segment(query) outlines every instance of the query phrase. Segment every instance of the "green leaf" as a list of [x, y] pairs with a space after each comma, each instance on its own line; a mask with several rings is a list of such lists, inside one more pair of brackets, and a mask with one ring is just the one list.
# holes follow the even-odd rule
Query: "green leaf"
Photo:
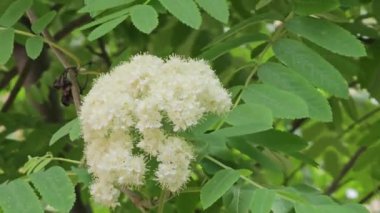
[[242, 104], [233, 109], [226, 118], [226, 122], [233, 125], [233, 127], [226, 127], [218, 130], [212, 133], [220, 136], [229, 137], [242, 135], [249, 134], [266, 130], [272, 128], [273, 119], [271, 111], [267, 108], [261, 105], [253, 104]]
[[348, 204], [344, 204], [343, 207], [347, 210], [353, 213], [355, 212], [356, 213], [369, 213], [368, 209], [363, 205], [355, 203], [350, 203]]
[[294, 33], [298, 34], [320, 46], [329, 50], [332, 52], [346, 56], [359, 57], [366, 56], [366, 52], [365, 48], [360, 41], [355, 38], [352, 34], [339, 26], [334, 24], [331, 22], [320, 19], [309, 17], [296, 17], [287, 22], [285, 26], [290, 31]]
[[295, 206], [296, 213], [367, 213], [368, 211], [363, 207], [361, 205], [355, 204], [342, 205], [334, 204], [315, 205], [305, 204], [296, 203]]
[[261, 105], [255, 104], [242, 104], [240, 105], [239, 105], [230, 112], [226, 119], [226, 122], [235, 126], [237, 126], [254, 123], [255, 122], [259, 120], [267, 121], [272, 120], [272, 115], [270, 111], [265, 107]]
[[256, 148], [253, 143], [249, 143], [251, 142], [247, 140], [242, 141], [241, 138], [233, 138], [228, 141], [228, 145], [234, 148], [239, 150], [240, 152], [245, 154], [251, 158], [257, 161], [264, 169], [279, 173], [281, 172], [281, 170], [280, 166], [275, 163], [274, 160], [267, 156]]
[[347, 81], [351, 81], [353, 76], [357, 76], [359, 74], [360, 70], [359, 60], [357, 60], [357, 58], [348, 57], [336, 54], [313, 43], [309, 42], [307, 42], [310, 47], [324, 58], [330, 63], [338, 70], [339, 70], [342, 75]]
[[181, 213], [192, 213], [196, 212], [196, 209], [198, 209], [199, 197], [199, 192], [196, 192], [192, 193], [180, 193], [177, 198], [176, 201], [175, 206], [178, 208], [176, 209], [181, 211]]
[[0, 1], [0, 14], [3, 14], [9, 6], [14, 0], [2, 0], [4, 1]]
[[27, 39], [25, 46], [27, 54], [30, 58], [34, 60], [35, 59], [39, 56], [43, 48], [44, 42], [43, 38], [39, 36], [35, 36]]
[[97, 18], [96, 20], [84, 25], [77, 29], [80, 30], [84, 30], [92, 27], [103, 23], [120, 17], [124, 15], [128, 15], [129, 11], [130, 13], [131, 8], [127, 8], [104, 16], [100, 18]]
[[40, 194], [45, 202], [57, 210], [61, 212], [69, 212], [72, 207], [74, 203], [75, 199], [74, 187], [70, 179], [62, 168], [57, 166], [54, 166], [45, 171], [32, 174], [30, 178], [33, 184]]
[[4, 30], [0, 30], [0, 41], [2, 48], [1, 46], [0, 53], [0, 64], [4, 64], [9, 60], [11, 56], [13, 51], [14, 39], [14, 30], [10, 28]]
[[77, 182], [83, 184], [83, 188], [87, 188], [89, 186], [92, 181], [92, 177], [91, 175], [86, 168], [83, 168], [71, 167], [72, 172], [77, 176]]
[[[226, 146], [227, 138], [224, 137], [219, 135], [207, 134], [201, 134], [193, 136], [194, 140], [194, 141], [198, 142], [195, 145], [198, 152], [196, 153], [199, 153], [198, 158], [202, 158], [203, 157], [207, 154], [216, 155], [219, 153], [225, 152], [227, 151], [228, 153], [228, 147]], [[206, 152], [208, 153], [203, 153]]]
[[239, 172], [231, 169], [225, 169], [216, 173], [202, 188], [200, 194], [201, 206], [202, 204], [203, 209], [207, 209], [209, 207], [214, 203], [227, 192], [240, 177], [240, 176]]
[[306, 46], [301, 42], [289, 39], [281, 39], [274, 44], [273, 49], [276, 55], [282, 62], [305, 78], [316, 86], [338, 97], [344, 98], [348, 98], [348, 87], [347, 83], [336, 68], [334, 67], [318, 54], [311, 49]]
[[218, 36], [209, 44], [205, 46], [202, 50], [208, 49], [209, 47], [213, 46], [218, 43], [219, 43], [224, 40], [233, 36], [234, 35], [239, 33], [245, 29], [254, 25], [262, 21], [268, 20], [272, 20], [283, 19], [280, 15], [276, 13], [271, 12], [269, 13], [257, 14], [251, 15], [253, 16], [231, 27], [231, 29], [224, 33]]
[[339, 7], [340, 5], [339, 0], [294, 0], [294, 5], [295, 11], [297, 14], [304, 15], [326, 12], [333, 10]]
[[224, 205], [229, 213], [240, 213], [249, 212], [250, 207], [252, 203], [253, 199], [254, 190], [252, 189], [247, 188], [243, 188], [240, 186], [236, 187], [233, 187], [228, 193], [227, 192], [223, 198], [223, 201]]
[[[60, 139], [65, 136], [69, 134], [72, 134], [71, 138], [72, 136], [74, 139], [77, 134], [76, 131], [78, 131], [77, 128], [79, 124], [79, 120], [80, 119], [76, 118], [71, 121], [67, 123], [63, 126], [56, 132], [55, 132], [50, 140], [49, 145], [53, 145], [55, 143]], [[75, 131], [74, 133], [70, 133], [71, 131]]]
[[255, 6], [255, 9], [258, 10], [266, 6], [273, 1], [271, 0], [259, 0]]
[[257, 189], [254, 194], [253, 196], [253, 200], [251, 208], [251, 212], [260, 213], [269, 213], [270, 211], [275, 198], [275, 192], [271, 190], [265, 189]]
[[252, 49], [251, 53], [250, 57], [251, 55], [251, 59], [253, 59], [259, 56], [264, 50], [265, 49], [267, 48], [268, 44], [268, 42], [265, 42], [257, 46], [253, 49]]
[[327, 101], [312, 85], [308, 83], [305, 79], [295, 72], [287, 68], [280, 64], [274, 63], [266, 63], [259, 68], [258, 73], [260, 80], [267, 84], [273, 85], [279, 88], [293, 93], [297, 95], [303, 99], [306, 103], [308, 107], [309, 116], [314, 119], [327, 122], [332, 120], [332, 113], [329, 105]]
[[326, 195], [321, 195], [319, 191], [316, 189], [306, 185], [300, 185], [298, 186], [292, 187], [298, 191], [296, 192], [300, 194], [298, 195], [304, 196], [307, 200], [309, 202], [312, 204], [317, 205], [321, 205], [336, 204], [334, 200], [330, 197]]
[[[39, 157], [33, 157], [33, 158], [29, 156], [28, 157], [28, 161], [24, 164], [25, 165], [18, 170], [22, 173], [24, 173], [28, 174], [32, 173], [34, 168], [40, 163], [41, 163], [41, 161]], [[44, 157], [43, 159], [45, 159]]]
[[373, 0], [372, 5], [372, 9], [374, 16], [377, 20], [379, 23], [380, 21], [380, 0]]
[[45, 14], [34, 22], [31, 27], [33, 32], [37, 34], [41, 33], [49, 24], [53, 20], [57, 13], [55, 11], [51, 11]]
[[28, 156], [28, 161], [21, 167], [19, 171], [22, 173], [26, 173], [27, 175], [37, 172], [41, 170], [48, 164], [52, 161], [52, 156], [49, 152], [44, 155], [45, 156], [37, 157], [39, 156], [35, 157]]
[[199, 26], [200, 28], [202, 22], [202, 18], [199, 10], [197, 6], [193, 0], [180, 0], [182, 1], [174, 0], [159, 0], [159, 1], [168, 11], [182, 22], [187, 25], [195, 29], [199, 29]]
[[[34, 167], [32, 171], [34, 174], [34, 172], [38, 172], [45, 168], [45, 166], [47, 166], [52, 160], [52, 158], [45, 158], [39, 162], [39, 164]], [[29, 172], [28, 175], [30, 174]]]
[[243, 91], [242, 95], [242, 99], [247, 103], [261, 104], [269, 108], [272, 112], [274, 117], [292, 119], [298, 118], [302, 118], [308, 116], [308, 108], [305, 102], [299, 97], [289, 92], [278, 89], [273, 86], [265, 84], [252, 84]]
[[309, 201], [305, 198], [304, 194], [299, 193], [295, 188], [291, 188], [287, 187], [285, 188], [281, 188], [276, 190], [276, 193], [279, 195], [281, 195], [281, 197], [288, 198], [294, 202], [302, 203], [306, 203]]
[[73, 123], [72, 123], [69, 133], [69, 137], [71, 141], [74, 141], [80, 138], [81, 136], [81, 129], [79, 119], [75, 119], [77, 120]]
[[99, 26], [92, 31], [91, 32], [88, 37], [88, 40], [91, 41], [103, 36], [112, 30], [124, 21], [127, 17], [127, 15], [125, 15], [120, 17], [119, 17], [112, 20], [104, 23]]
[[203, 58], [210, 61], [214, 60], [233, 49], [245, 44], [253, 42], [266, 40], [268, 38], [266, 35], [258, 33], [259, 34], [254, 34], [240, 37], [231, 39], [223, 42], [208, 49], [199, 55], [198, 57]]
[[287, 132], [276, 130], [268, 130], [261, 132], [257, 133], [248, 135], [244, 137], [247, 142], [250, 143], [263, 146], [275, 151], [279, 151], [290, 154], [303, 149], [307, 146], [307, 143], [301, 138], [293, 134]]
[[301, 161], [306, 164], [308, 164], [315, 167], [317, 167], [320, 165], [315, 161], [314, 161], [312, 157], [302, 153], [298, 152], [294, 152], [292, 153], [288, 153], [288, 154], [296, 159], [297, 159]]
[[337, 131], [341, 131], [342, 130], [341, 125], [343, 121], [343, 116], [340, 104], [337, 99], [330, 99], [330, 104], [332, 108], [333, 115], [333, 122], [331, 124], [331, 128]]
[[6, 10], [2, 15], [0, 18], [0, 25], [4, 26], [5, 27], [10, 27], [14, 25], [23, 15], [27, 9], [28, 9], [32, 6], [33, 2], [33, 0], [16, 0], [18, 1], [14, 1]]
[[[364, 146], [363, 145], [368, 147], [371, 146], [377, 142], [380, 138], [380, 132], [378, 131], [377, 131], [380, 127], [380, 120], [377, 120], [376, 122], [369, 124], [367, 124], [368, 128], [368, 132], [361, 132], [362, 137], [358, 140], [358, 144], [362, 146]], [[360, 158], [359, 161], [361, 160]], [[373, 149], [372, 147], [371, 149]]]
[[206, 11], [209, 15], [223, 23], [227, 24], [228, 22], [229, 15], [228, 4], [226, 0], [216, 0], [218, 1], [212, 0], [196, 0], [196, 1], [200, 7]]
[[108, 1], [100, 0], [90, 0], [92, 1], [88, 1], [86, 5], [78, 11], [79, 13], [92, 12], [109, 9], [110, 8], [112, 8], [130, 3], [134, 1], [135, 0], [106, 0]]
[[349, 99], [345, 100], [341, 100], [342, 105], [345, 110], [345, 111], [349, 117], [353, 120], [357, 120], [359, 117], [358, 110], [355, 104], [353, 97], [349, 97]]
[[193, 126], [192, 125], [191, 132], [194, 134], [202, 134], [209, 130], [220, 121], [220, 117], [216, 115], [212, 114], [211, 114], [203, 117], [202, 120], [199, 121], [199, 123]]
[[317, 206], [316, 206], [309, 204], [299, 203], [295, 203], [295, 209], [296, 213], [320, 213], [320, 212]]
[[143, 32], [147, 34], [151, 33], [157, 26], [158, 24], [158, 15], [156, 11], [152, 6], [148, 5], [138, 5], [131, 8], [131, 13], [130, 11], [132, 23], [134, 24], [136, 28]]
[[336, 177], [339, 173], [340, 164], [339, 153], [332, 149], [328, 149], [324, 154], [323, 159], [324, 170], [329, 173], [332, 177]]
[[0, 206], [5, 213], [42, 213], [44, 212], [39, 200], [38, 199], [30, 185], [19, 179], [17, 179], [7, 184], [0, 185]]
[[[380, 144], [377, 144], [373, 145], [366, 151], [360, 157], [355, 164], [353, 168], [354, 171], [362, 171], [367, 168], [373, 164], [378, 164], [376, 163], [380, 161], [379, 153], [380, 149]], [[361, 141], [366, 138], [365, 136]], [[379, 139], [380, 138], [377, 138], [377, 142]], [[377, 127], [379, 126], [374, 126]]]
[[255, 122], [249, 124], [236, 126], [223, 128], [212, 133], [212, 134], [221, 136], [226, 137], [231, 137], [245, 135], [263, 131], [267, 130], [272, 128], [272, 121], [273, 123], [272, 119], [269, 125], [269, 120], [264, 120], [260, 118], [262, 120]]
[[294, 212], [293, 207], [293, 203], [290, 202], [290, 201], [279, 198], [279, 196], [278, 195], [275, 199], [274, 203], [272, 205], [272, 212], [275, 213], [292, 212]]

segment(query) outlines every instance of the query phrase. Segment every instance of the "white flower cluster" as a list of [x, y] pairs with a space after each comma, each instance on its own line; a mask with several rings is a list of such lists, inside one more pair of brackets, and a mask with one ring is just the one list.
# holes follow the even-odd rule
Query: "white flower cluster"
[[[147, 155], [156, 158], [159, 163], [155, 176], [162, 188], [175, 192], [182, 188], [190, 176], [190, 164], [194, 156], [192, 148], [184, 139], [175, 135], [177, 131], [185, 130], [194, 125], [207, 113], [214, 113], [219, 114], [227, 112], [231, 106], [230, 96], [223, 87], [213, 71], [204, 61], [188, 60], [173, 56], [164, 61], [157, 57], [145, 54], [133, 57], [131, 61], [122, 64], [116, 67], [109, 73], [104, 75], [97, 79], [93, 87], [83, 101], [80, 118], [83, 135], [86, 142], [85, 155], [89, 170], [95, 178], [91, 192], [96, 201], [108, 206], [115, 206], [120, 193], [120, 188], [127, 186], [141, 186], [144, 182], [144, 175], [147, 169], [145, 164], [147, 159], [143, 154], [134, 154], [137, 147]], [[172, 131], [163, 128], [164, 123], [172, 126]]]

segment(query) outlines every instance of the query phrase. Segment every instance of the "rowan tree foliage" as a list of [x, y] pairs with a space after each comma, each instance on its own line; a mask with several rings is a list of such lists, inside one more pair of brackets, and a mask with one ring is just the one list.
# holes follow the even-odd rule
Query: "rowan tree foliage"
[[[375, 212], [370, 203], [379, 201], [380, 179], [380, 39], [380, 0], [106, 0], [1, 0], [0, 8], [0, 212], [9, 213], [70, 212], [243, 212], [264, 213]], [[175, 167], [182, 158], [184, 167]], [[132, 161], [139, 162], [139, 167], [132, 167]]]

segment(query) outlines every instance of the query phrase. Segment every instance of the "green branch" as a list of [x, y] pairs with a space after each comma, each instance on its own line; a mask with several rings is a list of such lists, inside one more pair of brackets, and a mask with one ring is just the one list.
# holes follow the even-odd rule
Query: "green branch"
[[341, 132], [338, 136], [338, 138], [340, 138], [342, 137], [353, 129], [357, 126], [365, 121], [370, 118], [377, 113], [380, 112], [380, 107], [378, 107], [365, 114], [358, 119], [354, 122], [351, 124]]
[[[214, 158], [210, 156], [206, 156], [205, 158], [209, 160], [219, 166], [225, 169], [232, 169], [232, 168], [226, 165]], [[265, 187], [245, 176], [241, 175], [240, 174], [240, 178], [244, 180], [248, 183], [258, 188], [267, 188]], [[289, 201], [292, 202], [298, 202], [293, 197], [286, 195], [288, 194], [281, 193], [277, 193], [277, 195], [278, 195], [284, 199]]]
[[[48, 44], [48, 45], [53, 47], [57, 49], [74, 61], [77, 67], [80, 67], [81, 64], [79, 58], [77, 57], [72, 53], [64, 48], [53, 42], [43, 37], [42, 36], [43, 41]], [[13, 29], [16, 34], [22, 35], [28, 37], [34, 37], [38, 36], [38, 35], [25, 31]], [[0, 30], [4, 30], [8, 28], [0, 27]]]
[[162, 213], [164, 212], [164, 208], [166, 200], [167, 196], [168, 198], [169, 192], [165, 190], [162, 190], [159, 198], [158, 204], [158, 208], [157, 213]]

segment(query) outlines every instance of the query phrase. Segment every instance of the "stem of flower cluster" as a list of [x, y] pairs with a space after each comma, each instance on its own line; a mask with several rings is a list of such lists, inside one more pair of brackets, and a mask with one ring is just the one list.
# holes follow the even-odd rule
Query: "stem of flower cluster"
[[166, 200], [167, 196], [168, 198], [169, 192], [165, 190], [162, 190], [159, 198], [159, 201], [157, 213], [163, 213], [164, 211], [164, 207]]

